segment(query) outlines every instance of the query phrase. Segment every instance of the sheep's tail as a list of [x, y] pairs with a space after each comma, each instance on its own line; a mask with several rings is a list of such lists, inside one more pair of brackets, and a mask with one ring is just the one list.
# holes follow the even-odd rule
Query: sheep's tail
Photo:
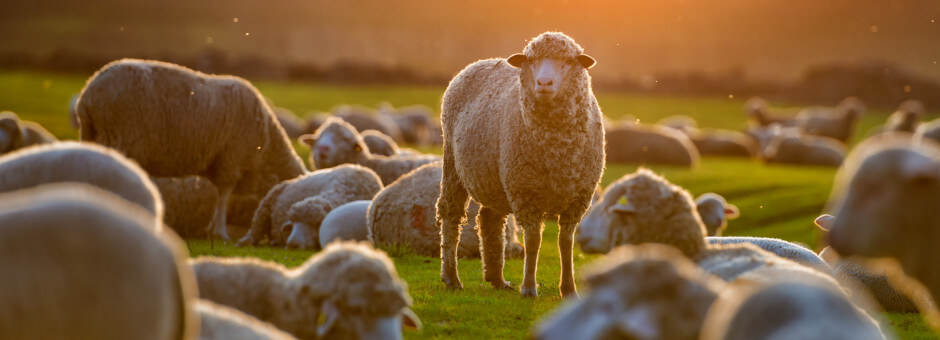
[[[266, 237], [271, 238], [271, 211], [275, 202], [286, 187], [289, 184], [285, 181], [274, 186], [265, 196], [261, 201], [255, 211], [249, 232], [237, 242], [237, 246], [244, 246], [255, 245]], [[271, 242], [276, 241], [272, 239]]]

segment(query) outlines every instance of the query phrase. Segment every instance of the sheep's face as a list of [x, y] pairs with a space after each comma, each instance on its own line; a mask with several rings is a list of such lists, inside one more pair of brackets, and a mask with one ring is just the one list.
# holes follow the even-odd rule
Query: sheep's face
[[856, 169], [847, 166], [840, 172], [833, 198], [837, 206], [829, 235], [829, 241], [834, 250], [843, 255], [860, 255], [872, 257], [891, 256], [898, 258], [903, 264], [906, 260], [917, 261], [923, 255], [917, 255], [918, 238], [932, 239], [929, 229], [936, 225], [940, 216], [936, 208], [940, 186], [940, 163], [933, 157], [906, 148], [890, 148], [872, 154], [862, 160]]
[[699, 197], [696, 201], [696, 209], [706, 227], [708, 236], [720, 236], [722, 230], [726, 226], [727, 220], [737, 218], [739, 214], [737, 207], [731, 204], [727, 204], [721, 197], [714, 194], [706, 194]]
[[347, 124], [343, 125], [333, 121], [329, 121], [317, 130], [316, 134], [300, 136], [300, 141], [311, 148], [311, 163], [318, 169], [330, 168], [339, 165], [349, 163], [357, 163], [358, 159], [368, 152], [360, 135]]
[[319, 249], [318, 236], [318, 230], [305, 223], [297, 222], [289, 223], [282, 226], [282, 232], [289, 235], [286, 242], [286, 249]]
[[595, 64], [594, 59], [589, 56], [583, 54], [571, 59], [564, 59], [544, 57], [536, 58], [529, 57], [524, 54], [515, 54], [508, 59], [508, 64], [521, 69], [520, 80], [526, 96], [530, 96], [538, 102], [550, 102], [560, 94], [567, 92], [567, 87], [573, 83], [569, 80], [577, 76]]

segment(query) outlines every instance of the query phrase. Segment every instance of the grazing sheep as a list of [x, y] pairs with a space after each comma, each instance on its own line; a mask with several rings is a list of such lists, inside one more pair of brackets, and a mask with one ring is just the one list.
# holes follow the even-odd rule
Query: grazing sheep
[[402, 142], [402, 136], [397, 124], [392, 118], [378, 114], [376, 110], [360, 106], [346, 105], [342, 105], [333, 109], [333, 116], [337, 117], [347, 122], [356, 129], [357, 132], [361, 133], [367, 130], [376, 130], [390, 137], [397, 142]]
[[[933, 261], [939, 256], [936, 245], [940, 240], [940, 218], [936, 204], [940, 199], [940, 150], [935, 143], [919, 143], [904, 136], [894, 136], [864, 142], [855, 149], [837, 175], [830, 201], [830, 207], [835, 217], [831, 224], [828, 240], [832, 248], [843, 256], [892, 257], [896, 259], [905, 273], [921, 282], [934, 298], [940, 295], [940, 271]], [[925, 305], [918, 299], [914, 299], [920, 310], [938, 322], [936, 311]]]
[[382, 189], [378, 176], [369, 169], [356, 165], [343, 165], [334, 168], [315, 171], [281, 183], [272, 188], [262, 200], [255, 214], [250, 231], [238, 241], [239, 246], [256, 245], [266, 237], [271, 245], [280, 245], [286, 243], [288, 248], [316, 249], [319, 245], [318, 231], [323, 218], [334, 208], [346, 203], [358, 200], [369, 200]]
[[375, 250], [366, 244], [347, 242], [334, 242], [295, 269], [288, 269], [280, 264], [252, 258], [231, 258], [201, 257], [190, 260], [202, 298], [237, 309], [273, 325], [302, 339], [401, 338], [401, 323], [419, 326], [420, 322], [409, 308], [412, 301], [407, 292], [407, 284], [398, 277], [392, 262], [384, 252]]
[[698, 268], [673, 247], [657, 244], [618, 247], [588, 267], [583, 279], [591, 289], [589, 295], [577, 301], [572, 301], [560, 308], [536, 327], [533, 338], [545, 340], [560, 339], [697, 339], [709, 308], [727, 284]]
[[842, 163], [846, 152], [846, 146], [840, 141], [828, 137], [811, 135], [802, 135], [796, 130], [790, 130], [786, 131], [780, 130], [775, 135], [763, 151], [763, 158], [768, 163], [826, 166], [837, 167]]
[[[810, 250], [782, 240], [761, 238], [725, 237], [705, 237], [706, 230], [690, 193], [646, 169], [641, 168], [635, 173], [626, 175], [609, 186], [600, 201], [593, 205], [581, 222], [578, 240], [582, 251], [589, 253], [604, 253], [619, 245], [652, 242], [675, 246], [688, 256], [698, 262], [707, 261], [709, 257], [724, 256], [733, 258], [734, 254], [722, 255], [722, 251], [746, 244], [757, 247], [764, 251], [773, 253], [773, 257], [783, 257], [831, 278], [832, 272], [826, 263]], [[749, 250], [740, 250], [750, 257]], [[771, 260], [761, 260], [763, 264]]]
[[899, 105], [898, 109], [890, 115], [882, 129], [882, 132], [901, 132], [914, 133], [920, 123], [920, 120], [924, 113], [924, 108], [923, 104], [916, 100], [907, 100]]
[[680, 131], [665, 126], [638, 124], [622, 124], [606, 131], [607, 162], [616, 163], [634, 163], [657, 164], [692, 167], [697, 166], [699, 159], [699, 153], [692, 141]]
[[156, 177], [150, 178], [162, 196], [165, 212], [163, 222], [185, 238], [196, 237], [205, 237], [207, 228], [211, 222], [218, 199], [218, 190], [207, 180], [198, 176], [189, 176], [181, 178], [171, 177]]
[[328, 213], [321, 223], [319, 230], [319, 242], [320, 248], [325, 248], [327, 244], [340, 240], [355, 241], [369, 241], [366, 218], [371, 201], [369, 200], [358, 200], [347, 203], [335, 208]]
[[392, 107], [390, 103], [386, 102], [380, 105], [380, 112], [392, 118], [397, 124], [401, 132], [403, 142], [418, 145], [427, 145], [429, 142], [431, 128], [433, 123], [431, 117], [433, 113], [431, 109], [423, 105], [413, 105], [396, 108]]
[[711, 307], [703, 324], [701, 339], [706, 340], [768, 339], [772, 340], [795, 339], [886, 339], [876, 321], [853, 304], [851, 300], [840, 290], [829, 285], [819, 284], [812, 281], [802, 281], [792, 278], [780, 277], [780, 281], [767, 284], [759, 284], [751, 281], [743, 280], [733, 283], [723, 292]]
[[798, 113], [796, 118], [797, 122], [796, 126], [800, 127], [807, 135], [823, 136], [835, 139], [843, 143], [848, 143], [855, 131], [856, 126], [860, 118], [864, 113], [866, 109], [864, 105], [858, 98], [852, 97], [847, 97], [834, 108], [816, 106], [807, 108]]
[[72, 142], [62, 142], [53, 144], [35, 146], [13, 153], [0, 156], [0, 192], [14, 191], [52, 182], [77, 182], [89, 184], [112, 192], [131, 202], [140, 206], [162, 221], [164, 217], [164, 206], [158, 191], [146, 174], [136, 163], [114, 150], [90, 143]]
[[110, 192], [83, 183], [53, 183], [0, 195], [0, 289], [0, 339], [195, 339], [199, 323], [191, 305], [197, 294], [192, 272], [185, 261], [186, 255], [182, 242], [170, 232], [166, 232], [148, 211]]
[[33, 122], [21, 121], [15, 113], [8, 111], [0, 112], [0, 155], [11, 152], [18, 149], [33, 145], [54, 143], [58, 140], [40, 125]]
[[546, 32], [531, 40], [522, 53], [503, 59], [480, 60], [468, 66], [452, 79], [442, 99], [442, 121], [444, 128], [443, 175], [437, 212], [442, 234], [441, 251], [442, 264], [441, 277], [449, 288], [462, 288], [457, 271], [457, 251], [461, 225], [466, 216], [467, 201], [470, 196], [481, 205], [480, 222], [484, 279], [498, 289], [511, 288], [503, 275], [505, 234], [504, 227], [506, 216], [511, 213], [525, 231], [525, 269], [521, 291], [524, 296], [537, 296], [536, 271], [544, 217], [558, 218], [560, 229], [558, 242], [561, 262], [560, 292], [563, 297], [577, 296], [573, 273], [573, 239], [578, 221], [588, 208], [604, 167], [604, 131], [601, 111], [593, 94], [588, 69], [596, 63], [574, 40], [562, 33]]
[[795, 126], [797, 121], [793, 118], [774, 115], [771, 111], [780, 111], [778, 110], [772, 110], [764, 99], [757, 97], [752, 97], [745, 104], [744, 110], [753, 123], [755, 123], [759, 126], [766, 127], [774, 124], [778, 124], [785, 127]]
[[[366, 222], [370, 239], [377, 247], [390, 248], [397, 246], [404, 246], [420, 255], [434, 257], [440, 256], [440, 228], [436, 220], [436, 205], [439, 197], [442, 174], [442, 166], [439, 161], [421, 167], [409, 173], [377, 194], [369, 208]], [[480, 240], [477, 227], [480, 205], [471, 200], [468, 206], [469, 221], [462, 226], [462, 231], [458, 245], [458, 257], [480, 257]], [[505, 230], [505, 256], [511, 258], [519, 258], [523, 256], [523, 247], [518, 239], [516, 225], [513, 218], [509, 218]]]
[[200, 299], [195, 304], [195, 309], [200, 318], [200, 340], [227, 340], [231, 339], [248, 340], [285, 340], [296, 338], [266, 322], [261, 321], [236, 309], [222, 305], [217, 304], [207, 300]]
[[310, 163], [319, 169], [328, 168], [347, 163], [359, 164], [369, 168], [376, 172], [382, 180], [383, 185], [389, 185], [403, 175], [425, 164], [440, 160], [440, 157], [431, 155], [391, 157], [373, 155], [365, 144], [362, 137], [352, 125], [336, 118], [330, 118], [319, 128], [315, 134], [301, 136], [300, 141], [307, 145], [311, 148]]
[[933, 142], [940, 143], [940, 118], [919, 125], [916, 130], [915, 135], [915, 139], [921, 141], [928, 140], [932, 140]]
[[399, 152], [397, 143], [389, 137], [376, 130], [367, 130], [361, 133], [362, 138], [370, 153], [374, 155], [389, 156], [397, 155]]
[[135, 160], [152, 176], [163, 177], [204, 176], [219, 189], [219, 198], [213, 219], [213, 234], [227, 240], [226, 208], [234, 187], [241, 181], [257, 182], [259, 195], [280, 182], [303, 174], [305, 169], [276, 118], [260, 94], [249, 82], [237, 77], [209, 75], [176, 65], [157, 61], [122, 59], [106, 65], [91, 77], [82, 92], [77, 108], [81, 124], [81, 139], [113, 147]]
[[710, 192], [701, 195], [695, 199], [696, 209], [700, 216], [706, 228], [706, 236], [720, 236], [727, 225], [727, 219], [737, 219], [740, 214], [738, 209], [735, 205], [727, 203], [723, 196]]

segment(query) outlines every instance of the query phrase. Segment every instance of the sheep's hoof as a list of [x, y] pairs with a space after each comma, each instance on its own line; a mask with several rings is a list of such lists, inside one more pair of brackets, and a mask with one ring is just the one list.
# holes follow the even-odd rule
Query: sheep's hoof
[[573, 290], [569, 292], [562, 291], [561, 294], [562, 298], [565, 299], [570, 299], [577, 300], [579, 299], [579, 295], [576, 290]]
[[521, 290], [521, 292], [522, 296], [527, 297], [531, 297], [533, 298], [538, 297], [537, 288], [538, 287], [534, 285], [531, 287], [527, 287], [523, 286]]
[[511, 283], [510, 281], [503, 281], [500, 283], [490, 281], [494, 289], [501, 290], [513, 290], [514, 288]]
[[456, 289], [458, 290], [463, 289], [463, 286], [460, 280], [456, 277], [452, 278], [442, 277], [442, 280], [448, 288], [452, 289]]

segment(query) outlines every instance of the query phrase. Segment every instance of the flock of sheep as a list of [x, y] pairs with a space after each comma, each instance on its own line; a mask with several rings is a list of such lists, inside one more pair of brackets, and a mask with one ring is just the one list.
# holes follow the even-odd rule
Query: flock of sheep
[[[401, 338], [403, 326], [421, 328], [405, 283], [382, 248], [403, 247], [423, 256], [440, 257], [442, 284], [460, 290], [457, 258], [482, 257], [483, 279], [497, 289], [516, 289], [502, 274], [506, 258], [525, 258], [521, 295], [537, 297], [536, 273], [544, 219], [559, 221], [560, 293], [568, 301], [532, 330], [539, 339], [622, 338], [649, 339], [880, 339], [889, 337], [876, 311], [919, 311], [937, 320], [933, 296], [940, 294], [940, 270], [932, 264], [931, 245], [940, 239], [934, 206], [940, 197], [940, 122], [918, 124], [924, 109], [917, 101], [904, 102], [877, 133], [843, 158], [865, 105], [850, 97], [834, 108], [812, 107], [786, 119], [757, 97], [746, 104], [752, 126], [743, 132], [699, 128], [689, 117], [671, 117], [653, 125], [606, 120], [593, 94], [588, 70], [596, 63], [573, 39], [561, 33], [545, 32], [510, 58], [476, 61], [454, 77], [443, 96], [440, 125], [424, 107], [339, 107], [333, 115], [312, 115], [305, 121], [272, 105], [248, 82], [237, 77], [209, 75], [164, 62], [126, 59], [109, 63], [92, 76], [70, 107], [82, 142], [59, 142], [43, 128], [7, 112], [0, 114], [0, 253], [0, 338], [271, 339]], [[606, 162], [660, 163], [694, 167], [700, 154], [756, 157], [772, 162], [841, 166], [831, 199], [833, 216], [823, 215], [815, 223], [828, 231], [831, 246], [818, 255], [803, 246], [778, 239], [720, 236], [727, 219], [738, 217], [739, 209], [712, 192], [694, 199], [688, 191], [643, 168], [602, 189], [599, 184]], [[266, 245], [322, 250], [295, 269], [254, 258], [190, 258], [179, 235], [236, 241], [238, 246]], [[588, 290], [579, 298], [573, 266], [574, 243], [587, 253], [606, 254], [582, 271]], [[443, 157], [398, 147], [398, 143], [443, 146]], [[900, 266], [881, 266], [842, 254], [896, 258]], [[310, 172], [293, 148], [291, 138], [310, 148]]]

